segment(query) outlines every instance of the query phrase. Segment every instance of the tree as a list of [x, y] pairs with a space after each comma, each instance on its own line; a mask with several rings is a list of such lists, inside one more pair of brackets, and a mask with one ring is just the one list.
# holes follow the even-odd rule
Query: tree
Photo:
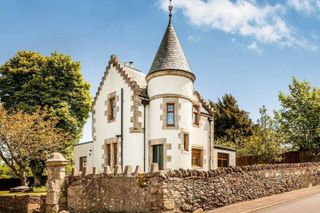
[[222, 100], [218, 99], [218, 103], [210, 102], [215, 111], [215, 139], [225, 142], [231, 142], [235, 144], [243, 143], [243, 138], [246, 137], [251, 136], [253, 132], [253, 127], [254, 125], [252, 121], [249, 117], [248, 112], [240, 109], [234, 96], [227, 94], [222, 97]]
[[7, 165], [0, 161], [0, 179], [14, 178], [15, 176], [15, 175], [12, 171]]
[[31, 114], [20, 111], [9, 113], [0, 105], [0, 157], [4, 162], [20, 180], [21, 185], [26, 185], [26, 175], [27, 169], [31, 160], [40, 160], [44, 161], [49, 153], [59, 150], [62, 145], [69, 140], [68, 136], [62, 130], [55, 127], [58, 122], [57, 118], [51, 117], [48, 118], [47, 112], [38, 110]]
[[[90, 85], [84, 81], [80, 69], [80, 63], [72, 61], [71, 57], [56, 53], [52, 53], [51, 56], [44, 56], [36, 52], [24, 51], [20, 51], [6, 63], [0, 67], [0, 100], [7, 111], [12, 112], [19, 110], [29, 113], [35, 112], [38, 108], [42, 109], [46, 108], [49, 117], [58, 117], [57, 127], [61, 129], [70, 136], [70, 141], [65, 140], [61, 146], [59, 151], [65, 155], [70, 156], [72, 145], [80, 139], [84, 125], [89, 116], [91, 108]], [[30, 164], [33, 174], [38, 175], [44, 171], [44, 162], [34, 159]]]
[[237, 149], [237, 154], [241, 156], [258, 156], [263, 163], [275, 163], [281, 161], [281, 154], [287, 150], [285, 145], [286, 141], [286, 135], [279, 130], [278, 125], [274, 119], [267, 115], [267, 110], [264, 105], [259, 111], [260, 113], [260, 118], [258, 121], [258, 125], [256, 125], [251, 136], [246, 138], [244, 143]]
[[282, 92], [279, 95], [279, 99], [282, 107], [279, 112], [275, 112], [276, 118], [280, 125], [281, 130], [287, 134], [288, 134], [288, 142], [292, 143], [292, 145], [300, 150], [312, 150], [316, 154], [320, 154], [320, 89], [318, 88], [312, 87], [310, 83], [306, 81], [300, 81], [293, 77], [293, 81], [289, 88], [290, 93], [291, 94], [287, 95]]
[[38, 107], [42, 109], [46, 107], [50, 116], [56, 117], [59, 119], [57, 127], [72, 135], [74, 140], [68, 143], [74, 142], [80, 138], [84, 124], [88, 118], [91, 107], [90, 87], [89, 83], [84, 82], [80, 69], [80, 63], [72, 61], [71, 57], [56, 53], [51, 54], [49, 57], [40, 55], [39, 53], [26, 51], [20, 51], [0, 68], [0, 99], [4, 107], [9, 111], [22, 110], [29, 113], [35, 112]]

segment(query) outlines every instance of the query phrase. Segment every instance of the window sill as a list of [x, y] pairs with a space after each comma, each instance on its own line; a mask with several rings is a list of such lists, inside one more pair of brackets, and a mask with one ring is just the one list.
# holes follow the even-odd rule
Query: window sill
[[164, 129], [173, 130], [175, 130], [179, 128], [176, 126], [165, 126]]
[[192, 165], [192, 169], [204, 169], [202, 166], [196, 165]]
[[198, 128], [201, 126], [198, 124], [193, 123], [192, 126]]
[[181, 154], [185, 155], [189, 155], [190, 153], [190, 151], [182, 150], [181, 149]]
[[115, 117], [114, 119], [110, 119], [110, 121], [108, 118], [108, 123], [111, 123], [116, 121]]

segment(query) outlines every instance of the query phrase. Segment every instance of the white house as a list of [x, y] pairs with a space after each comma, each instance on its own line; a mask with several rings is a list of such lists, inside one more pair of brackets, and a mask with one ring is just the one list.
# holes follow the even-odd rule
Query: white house
[[170, 14], [169, 23], [166, 30], [149, 72], [146, 75], [134, 67], [132, 63], [122, 63], [115, 55], [111, 56], [94, 100], [92, 117], [92, 132], [93, 142], [79, 144], [74, 147], [73, 159], [75, 167], [79, 170], [85, 165], [89, 168], [95, 167], [101, 171], [105, 166], [126, 165], [136, 166], [140, 165], [145, 171], [149, 170], [151, 163], [156, 162], [160, 169], [189, 169], [193, 168], [207, 170], [222, 166], [235, 165], [235, 151], [214, 146], [213, 133], [213, 110], [194, 88], [195, 75], [191, 70], [172, 23]]

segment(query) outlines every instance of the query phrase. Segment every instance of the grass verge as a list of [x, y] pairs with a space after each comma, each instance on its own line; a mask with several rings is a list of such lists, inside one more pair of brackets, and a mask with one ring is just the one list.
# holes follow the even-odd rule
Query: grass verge
[[21, 196], [28, 195], [33, 196], [37, 196], [46, 195], [46, 187], [42, 186], [43, 187], [33, 187], [33, 192], [23, 193], [10, 193], [10, 191], [0, 191], [0, 196], [13, 196], [11, 195]]

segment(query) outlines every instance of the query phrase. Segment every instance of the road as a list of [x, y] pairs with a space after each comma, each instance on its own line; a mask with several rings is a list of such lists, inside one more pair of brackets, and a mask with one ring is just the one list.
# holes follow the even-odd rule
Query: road
[[282, 204], [276, 205], [272, 207], [257, 211], [254, 212], [259, 213], [320, 213], [320, 194], [314, 194], [316, 195], [312, 195], [308, 196]]
[[284, 193], [252, 200], [237, 203], [229, 205], [209, 211], [208, 213], [266, 213], [320, 213], [320, 186], [314, 186], [312, 187], [306, 188]]

